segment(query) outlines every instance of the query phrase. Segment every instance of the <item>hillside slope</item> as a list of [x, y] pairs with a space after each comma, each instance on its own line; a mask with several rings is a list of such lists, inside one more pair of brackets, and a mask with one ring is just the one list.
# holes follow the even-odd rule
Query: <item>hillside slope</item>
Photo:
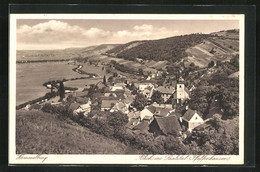
[[107, 54], [128, 60], [134, 60], [138, 58], [146, 60], [161, 61], [165, 60], [171, 62], [177, 62], [183, 59], [190, 63], [192, 62], [196, 65], [202, 67], [207, 66], [210, 61], [226, 61], [230, 60], [231, 56], [239, 53], [239, 30], [227, 30], [225, 31], [216, 32], [209, 34], [194, 34], [186, 35], [171, 37], [163, 39], [156, 40], [142, 41], [136, 41], [130, 42], [126, 44], [120, 45], [106, 52]]
[[124, 44], [122, 44], [117, 46], [112, 49], [108, 50], [106, 53], [112, 56], [116, 56], [122, 52], [135, 47], [140, 45], [148, 41], [134, 41]]
[[68, 119], [62, 119], [56, 115], [42, 112], [42, 111], [33, 110], [29, 111], [19, 110], [16, 113], [16, 153], [21, 154], [128, 154], [137, 153], [135, 150], [121, 143], [108, 138], [97, 134], [90, 131], [86, 128], [79, 125]]
[[185, 50], [190, 47], [202, 42], [205, 38], [209, 37], [211, 35], [201, 34], [190, 34], [192, 35], [177, 36], [163, 39], [147, 41], [146, 42], [139, 45], [123, 51], [118, 54], [117, 53], [117, 57], [127, 59], [139, 58], [147, 60], [152, 60], [159, 61], [163, 60], [174, 61], [178, 60], [180, 58], [187, 56]]

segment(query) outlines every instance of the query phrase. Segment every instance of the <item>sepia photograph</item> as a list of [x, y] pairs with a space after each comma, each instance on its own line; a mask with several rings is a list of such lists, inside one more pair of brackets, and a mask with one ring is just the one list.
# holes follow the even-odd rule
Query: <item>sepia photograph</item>
[[244, 15], [239, 14], [116, 14], [10, 14], [9, 99], [9, 164], [244, 164]]

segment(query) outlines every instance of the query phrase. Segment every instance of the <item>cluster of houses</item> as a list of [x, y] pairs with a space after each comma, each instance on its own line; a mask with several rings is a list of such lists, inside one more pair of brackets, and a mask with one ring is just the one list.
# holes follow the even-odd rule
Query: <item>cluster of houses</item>
[[174, 109], [173, 109], [171, 105], [160, 105], [156, 103], [153, 103], [152, 105], [145, 107], [142, 111], [138, 112], [131, 112], [128, 114], [129, 120], [128, 125], [127, 123], [126, 127], [132, 130], [141, 130], [145, 132], [152, 132], [158, 134], [164, 134], [166, 135], [170, 133], [182, 133], [182, 131], [191, 131], [198, 126], [199, 126], [204, 123], [204, 121], [201, 116], [203, 115], [198, 112], [198, 111], [187, 108], [184, 114], [179, 113]]
[[139, 111], [132, 107], [132, 103], [135, 97], [130, 90], [126, 87], [126, 83], [117, 83], [113, 85], [108, 86], [101, 82], [95, 85], [99, 88], [103, 90], [102, 92], [95, 92], [92, 96], [91, 101], [88, 95], [88, 91], [71, 93], [76, 97], [77, 101], [71, 104], [69, 108], [75, 115], [82, 113], [86, 116], [88, 116], [88, 113], [92, 110], [92, 106], [98, 106], [100, 111], [118, 112], [119, 111], [127, 115], [129, 121], [126, 125], [127, 128], [131, 130], [138, 130], [144, 132], [150, 132], [155, 133], [160, 135], [162, 134], [166, 135], [173, 132], [181, 134], [184, 131], [191, 131], [205, 122], [202, 117], [203, 115], [198, 111], [189, 109], [187, 105], [185, 112], [184, 110], [182, 114], [177, 111], [174, 104], [181, 104], [185, 102], [189, 97], [189, 90], [184, 86], [184, 81], [181, 77], [177, 82], [175, 87], [171, 86], [156, 86], [151, 83], [134, 83], [132, 88], [136, 89], [139, 94], [143, 94], [150, 101], [154, 91], [159, 91], [163, 100], [163, 104], [159, 104], [155, 102], [143, 108], [143, 110]]

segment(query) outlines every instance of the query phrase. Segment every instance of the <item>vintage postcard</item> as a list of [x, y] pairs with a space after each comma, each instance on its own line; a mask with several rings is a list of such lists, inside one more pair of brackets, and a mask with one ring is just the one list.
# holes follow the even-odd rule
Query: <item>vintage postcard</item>
[[10, 14], [9, 98], [9, 164], [173, 164], [195, 164], [200, 165], [237, 164], [244, 165], [244, 14], [238, 14], [54, 14]]

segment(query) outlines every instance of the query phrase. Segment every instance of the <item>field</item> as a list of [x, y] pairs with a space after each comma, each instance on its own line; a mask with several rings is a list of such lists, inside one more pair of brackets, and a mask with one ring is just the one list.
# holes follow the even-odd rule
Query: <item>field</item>
[[67, 81], [63, 84], [68, 87], [78, 88], [79, 92], [80, 91], [86, 87], [86, 85], [96, 84], [101, 81], [103, 81], [103, 78], [96, 78], [91, 79], [83, 79], [77, 80]]
[[[232, 56], [232, 54], [237, 53], [239, 48], [238, 42], [237, 40], [229, 39], [221, 38], [223, 39], [217, 38], [211, 38], [206, 41], [206, 40], [202, 43], [192, 47], [188, 48], [186, 51], [189, 56], [187, 59], [190, 62], [194, 62], [195, 65], [202, 67], [206, 67], [210, 61], [218, 61], [218, 60], [222, 61], [230, 59]], [[210, 52], [213, 51], [212, 53]]]
[[96, 134], [66, 118], [62, 118], [54, 114], [45, 113], [41, 111], [33, 110], [29, 111], [17, 110], [16, 113], [16, 153], [19, 154], [131, 154], [138, 153], [137, 150], [131, 148], [121, 143], [100, 135]]
[[110, 57], [102, 55], [103, 56], [98, 56], [92, 57], [89, 59], [96, 60], [100, 60], [101, 62], [108, 63], [113, 60], [122, 65], [126, 66], [135, 70], [136, 71], [138, 71], [139, 68], [143, 69], [143, 71], [150, 71], [154, 73], [158, 72], [157, 71], [156, 69], [160, 69], [165, 66], [167, 62], [166, 61], [162, 61], [158, 62], [152, 61], [152, 63], [148, 62], [144, 63], [146, 64], [141, 64], [137, 62], [129, 60], [122, 59], [113, 57]]

